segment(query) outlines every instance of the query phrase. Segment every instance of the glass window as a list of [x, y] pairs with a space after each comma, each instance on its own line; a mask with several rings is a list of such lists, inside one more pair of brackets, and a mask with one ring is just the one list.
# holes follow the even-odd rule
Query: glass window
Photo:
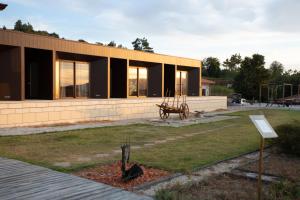
[[137, 83], [138, 76], [138, 72], [137, 69], [139, 68], [130, 67], [129, 70], [129, 96], [138, 96]]
[[147, 96], [147, 69], [145, 68], [139, 68], [138, 71], [138, 95], [141, 96]]
[[60, 62], [60, 97], [63, 98], [70, 97], [74, 97], [74, 63], [72, 62]]
[[88, 97], [89, 95], [90, 82], [89, 75], [89, 64], [87, 63], [80, 63], [74, 62], [60, 61], [59, 67], [60, 69], [59, 81], [60, 83], [60, 98], [77, 97]]
[[187, 95], [188, 85], [187, 71], [181, 71], [181, 89], [182, 87], [181, 92], [182, 95]]
[[188, 77], [187, 71], [176, 71], [176, 86], [175, 91], [176, 89], [176, 95], [187, 95], [188, 87], [188, 79], [187, 75]]
[[129, 96], [147, 96], [148, 82], [148, 77], [147, 68], [130, 67], [129, 70]]
[[181, 95], [181, 82], [180, 78], [181, 74], [180, 71], [176, 71], [176, 85], [175, 92], [176, 90], [176, 95]]
[[76, 71], [76, 79], [75, 77], [76, 85], [76, 97], [88, 97], [89, 95], [89, 84], [90, 86], [89, 79], [89, 64], [87, 63], [76, 63], [75, 67]]

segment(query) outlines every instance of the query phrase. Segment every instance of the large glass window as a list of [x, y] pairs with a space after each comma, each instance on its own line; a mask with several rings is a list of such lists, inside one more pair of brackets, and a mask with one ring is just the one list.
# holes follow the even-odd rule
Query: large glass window
[[138, 95], [141, 96], [147, 96], [147, 79], [148, 81], [147, 69], [145, 68], [139, 68], [138, 71]]
[[138, 68], [136, 68], [130, 67], [129, 70], [129, 96], [138, 96], [137, 82], [138, 78]]
[[72, 62], [60, 62], [60, 96], [61, 98], [74, 97], [74, 63]]
[[89, 95], [89, 64], [87, 63], [76, 63], [75, 70], [76, 68], [75, 74], [76, 72], [76, 80], [75, 78], [76, 84], [76, 96], [79, 97], [88, 97]]
[[63, 98], [74, 97], [72, 98], [79, 97], [88, 97], [89, 95], [89, 64], [87, 63], [72, 62], [66, 61], [61, 61], [60, 64], [60, 97]]
[[147, 68], [129, 67], [129, 96], [147, 96], [148, 82], [148, 77]]
[[187, 71], [177, 71], [176, 74], [176, 94], [179, 95], [187, 95], [188, 87], [188, 79], [187, 75], [188, 77]]

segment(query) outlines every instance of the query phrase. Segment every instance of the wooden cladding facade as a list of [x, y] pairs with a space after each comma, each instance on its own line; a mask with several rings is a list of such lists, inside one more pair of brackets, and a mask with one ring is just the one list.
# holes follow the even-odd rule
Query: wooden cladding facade
[[0, 30], [0, 100], [23, 100], [28, 97], [25, 91], [28, 87], [27, 77], [31, 74], [27, 66], [33, 67], [37, 66], [40, 68], [38, 76], [44, 76], [37, 78], [36, 84], [41, 86], [35, 89], [44, 97], [40, 98], [38, 94], [35, 99], [58, 99], [59, 95], [57, 91], [59, 88], [59, 60], [68, 60], [89, 62], [90, 66], [90, 98], [128, 98], [128, 70], [130, 66], [135, 66], [146, 67], [148, 70], [148, 97], [161, 97], [165, 95], [167, 88], [171, 89], [173, 94], [176, 83], [175, 75], [177, 67], [180, 66], [189, 70], [189, 88], [188, 95], [193, 96], [201, 96], [201, 61], [199, 60], [178, 57], [111, 47], [104, 46], [49, 37], [6, 30]]

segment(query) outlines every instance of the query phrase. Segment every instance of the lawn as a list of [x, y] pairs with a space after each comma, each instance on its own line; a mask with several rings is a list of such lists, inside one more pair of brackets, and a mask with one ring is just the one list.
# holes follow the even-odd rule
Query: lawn
[[[180, 140], [142, 149], [133, 150], [131, 160], [147, 165], [170, 171], [189, 171], [197, 167], [257, 149], [259, 140], [258, 134], [248, 118], [248, 114], [265, 114], [274, 127], [278, 125], [291, 122], [300, 119], [300, 112], [295, 111], [273, 110], [257, 110], [255, 111], [239, 112], [231, 114], [241, 117], [235, 119], [205, 124], [199, 124], [177, 128], [169, 127], [161, 127], [141, 124], [133, 125], [109, 127], [52, 133], [48, 133], [36, 135], [18, 136], [8, 136], [0, 137], [0, 156], [17, 159], [44, 166], [58, 170], [71, 172], [79, 170], [85, 167], [111, 162], [120, 158], [120, 156], [116, 156], [109, 158], [98, 157], [95, 155], [105, 153], [120, 149], [120, 145], [129, 137], [132, 145], [141, 145], [152, 141], [164, 139], [169, 136], [180, 136], [188, 133], [203, 132], [203, 134]], [[54, 165], [57, 162], [69, 162], [71, 165], [67, 167], [58, 167]], [[205, 133], [204, 131], [229, 125], [233, 125], [232, 126]]]

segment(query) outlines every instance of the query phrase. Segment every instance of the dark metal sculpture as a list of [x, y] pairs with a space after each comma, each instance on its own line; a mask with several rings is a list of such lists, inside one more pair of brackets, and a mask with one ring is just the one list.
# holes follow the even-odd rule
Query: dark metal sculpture
[[130, 144], [123, 144], [125, 145], [121, 145], [122, 153], [122, 163], [121, 167], [122, 175], [122, 180], [126, 182], [127, 181], [134, 179], [142, 175], [143, 175], [143, 171], [141, 167], [136, 164], [135, 164], [130, 168], [127, 171], [126, 169], [126, 165], [129, 161], [130, 157]]

